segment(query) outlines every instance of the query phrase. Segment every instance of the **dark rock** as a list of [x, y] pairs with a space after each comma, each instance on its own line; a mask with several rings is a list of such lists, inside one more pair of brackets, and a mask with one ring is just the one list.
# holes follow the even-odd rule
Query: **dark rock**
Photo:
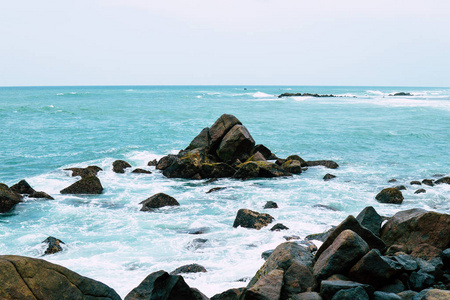
[[215, 178], [212, 178], [207, 180], [203, 183], [205, 184], [209, 184], [217, 181], [219, 179]]
[[190, 179], [195, 180], [199, 180], [203, 179], [199, 173], [197, 173], [193, 175]]
[[337, 177], [337, 176], [327, 173], [323, 178], [323, 180], [327, 181]]
[[194, 235], [203, 234], [209, 231], [209, 228], [207, 227], [201, 227], [197, 228], [194, 228], [186, 230], [184, 233], [192, 234]]
[[375, 235], [369, 230], [361, 226], [359, 222], [351, 215], [350, 215], [340, 224], [333, 230], [329, 236], [318, 250], [316, 254], [316, 259], [332, 244], [339, 234], [346, 230], [351, 230], [356, 233], [360, 237], [369, 245], [370, 249], [377, 249], [383, 252], [386, 246], [382, 240]]
[[397, 261], [402, 267], [403, 270], [410, 272], [410, 271], [414, 271], [418, 269], [418, 265], [416, 261], [413, 256], [403, 254], [402, 255], [398, 255], [393, 257], [393, 259]]
[[280, 223], [278, 223], [274, 225], [270, 230], [271, 231], [275, 231], [288, 230], [289, 228], [284, 225]]
[[192, 273], [207, 272], [207, 271], [203, 266], [193, 263], [195, 264], [185, 265], [180, 267], [171, 272], [170, 275], [176, 275], [186, 273]]
[[303, 292], [305, 293], [300, 293], [290, 298], [292, 300], [323, 300], [319, 293], [315, 292]]
[[48, 246], [44, 253], [45, 255], [52, 254], [59, 252], [63, 250], [61, 246], [61, 244], [65, 244], [64, 242], [54, 237], [51, 237], [51, 236], [42, 241], [42, 243], [48, 244]]
[[319, 208], [332, 211], [339, 211], [339, 210], [333, 207], [326, 205], [320, 204], [316, 204], [311, 207], [315, 208]]
[[133, 170], [132, 173], [145, 174], [152, 174], [152, 172], [151, 171], [139, 168], [137, 168]]
[[414, 296], [418, 293], [410, 290], [405, 290], [407, 291], [404, 291], [396, 294], [403, 300], [413, 300]]
[[389, 180], [388, 179], [388, 183], [396, 182], [398, 181], [394, 178]]
[[17, 204], [21, 202], [22, 202], [22, 197], [17, 193], [13, 191], [6, 185], [2, 183], [0, 183], [0, 213], [8, 212], [9, 211]]
[[379, 291], [375, 291], [373, 296], [373, 300], [401, 300], [401, 297], [395, 294], [396, 293], [391, 293]]
[[121, 299], [115, 291], [104, 284], [94, 280], [80, 275], [63, 267], [40, 259], [18, 256], [8, 255], [10, 256], [0, 256], [0, 280], [1, 284], [0, 293], [0, 299], [46, 299], [50, 300], [69, 299], [99, 299], [119, 300]]
[[394, 268], [384, 260], [382, 258], [378, 251], [378, 250], [373, 249], [363, 257], [350, 269], [349, 273], [349, 277], [353, 280], [358, 282], [365, 283], [369, 284], [375, 287], [378, 287], [388, 283], [391, 278], [397, 274], [397, 270]]
[[211, 139], [211, 146], [214, 150], [219, 145], [223, 137], [227, 134], [230, 129], [236, 125], [242, 125], [242, 124], [235, 116], [228, 114], [224, 114], [216, 120], [209, 130], [209, 134]]
[[307, 235], [305, 238], [307, 240], [317, 240], [323, 242], [329, 237], [331, 233], [335, 228], [331, 228], [331, 229], [325, 232], [321, 233]]
[[141, 282], [139, 286], [133, 289], [123, 300], [142, 300], [146, 299], [165, 300], [198, 300], [195, 294], [189, 286], [185, 282], [182, 276], [176, 275], [170, 275], [164, 271], [159, 271], [150, 274]]
[[280, 166], [281, 166], [288, 160], [279, 158], [275, 161], [275, 165], [276, 164]]
[[264, 258], [262, 259], [267, 260], [273, 252], [274, 251], [273, 249], [271, 250], [264, 251], [261, 255], [261, 258]]
[[416, 259], [418, 266], [419, 272], [423, 272], [432, 275], [439, 280], [441, 279], [443, 272], [443, 270], [444, 266], [441, 258], [435, 258], [427, 261], [419, 258]]
[[396, 92], [398, 93], [390, 94], [388, 95], [390, 96], [412, 96], [412, 94], [408, 92]]
[[234, 175], [236, 171], [233, 167], [225, 163], [206, 163], [202, 164], [200, 172], [203, 178], [221, 178], [230, 177]]
[[388, 247], [385, 252], [385, 255], [391, 255], [406, 254], [406, 248], [402, 245], [392, 245]]
[[430, 289], [419, 292], [413, 299], [414, 300], [445, 300], [450, 299], [450, 291], [448, 290], [433, 289]]
[[148, 162], [147, 166], [156, 166], [157, 164], [157, 160], [155, 159], [153, 160]]
[[22, 180], [10, 187], [11, 190], [19, 194], [25, 194], [29, 195], [34, 193], [35, 191], [28, 183], [27, 181], [23, 180]]
[[441, 178], [435, 181], [434, 183], [437, 184], [441, 184], [445, 183], [446, 184], [450, 184], [450, 177], [445, 177]]
[[207, 296], [202, 293], [197, 289], [195, 288], [191, 288], [191, 290], [193, 293], [196, 299], [197, 300], [210, 300]]
[[414, 194], [426, 193], [426, 190], [424, 189], [419, 189], [415, 191]]
[[382, 218], [371, 205], [362, 210], [356, 218], [357, 221], [364, 227], [368, 229], [377, 236], [379, 236], [380, 228], [381, 230], [381, 225], [383, 220]]
[[113, 162], [113, 171], [116, 173], [125, 173], [125, 169], [128, 168], [132, 167], [131, 166], [128, 162], [121, 160], [117, 160]]
[[178, 158], [176, 155], [169, 155], [161, 158], [158, 162], [156, 166], [156, 169], [160, 170], [164, 170], [166, 169], [174, 163]]
[[90, 176], [81, 179], [68, 187], [60, 191], [61, 194], [100, 194], [103, 192], [103, 188], [99, 179], [95, 176]]
[[314, 258], [313, 257], [309, 250], [293, 242], [286, 242], [277, 246], [271, 255], [264, 264], [257, 272], [250, 282], [249, 281], [248, 287], [252, 286], [263, 276], [267, 275], [272, 271], [276, 269], [281, 269], [287, 271], [295, 261], [296, 262], [309, 268], [312, 267]]
[[388, 293], [392, 293], [396, 294], [404, 291], [405, 289], [405, 287], [403, 283], [398, 279], [397, 279], [392, 282], [392, 283], [385, 285], [378, 289], [380, 290], [380, 291]]
[[242, 297], [241, 296], [246, 289], [244, 288], [237, 288], [233, 289], [230, 289], [220, 294], [217, 294], [212, 297], [211, 296], [211, 300], [238, 300]]
[[326, 280], [331, 281], [352, 281], [347, 276], [340, 274], [335, 274], [331, 276], [326, 279]]
[[363, 287], [355, 287], [357, 288], [348, 289], [344, 289], [339, 291], [333, 296], [332, 300], [352, 300], [356, 299], [361, 300], [369, 300], [369, 297], [367, 293], [364, 289]]
[[325, 251], [318, 256], [316, 255], [317, 259], [313, 269], [315, 277], [319, 280], [324, 279], [334, 274], [344, 274], [360, 259], [369, 251], [369, 245], [357, 234], [350, 230], [344, 230], [333, 242]]
[[283, 238], [287, 241], [295, 240], [299, 240], [301, 239], [300, 236], [296, 235], [292, 235], [290, 236], [283, 236]]
[[333, 169], [337, 169], [339, 166], [336, 162], [329, 160], [320, 160], [316, 161], [306, 161], [306, 165], [309, 167], [316, 166], [323, 166], [327, 168]]
[[298, 161], [300, 162], [302, 167], [306, 167], [307, 165], [306, 161], [303, 159], [298, 155], [291, 155], [286, 158], [286, 161], [292, 160], [293, 161]]
[[215, 192], [217, 191], [226, 189], [226, 187], [216, 187], [214, 188], [213, 188], [207, 191], [206, 193], [210, 193]]
[[373, 294], [374, 290], [371, 286], [367, 284], [363, 284], [351, 281], [339, 281], [341, 280], [333, 281], [324, 280], [321, 282], [320, 293], [324, 300], [329, 300], [333, 298], [333, 297], [338, 291], [352, 289], [360, 287], [362, 287], [370, 297]]
[[264, 204], [264, 209], [271, 209], [278, 208], [278, 206], [276, 202], [271, 201], [267, 201], [265, 205]]
[[97, 175], [99, 171], [103, 171], [103, 169], [97, 166], [89, 166], [85, 168], [68, 168], [63, 170], [73, 171], [72, 172], [72, 177], [79, 176], [82, 178], [88, 177], [91, 176], [95, 176]]
[[160, 208], [166, 206], [178, 206], [180, 205], [176, 199], [166, 194], [162, 193], [159, 193], [154, 195], [139, 203], [143, 205], [140, 211], [151, 211], [157, 208]]
[[[174, 160], [172, 164], [163, 170], [163, 175], [169, 178], [183, 178], [187, 179], [191, 178], [197, 174], [201, 172], [201, 168], [203, 164], [209, 162], [205, 151], [200, 149], [195, 149], [188, 152], [184, 153], [181, 157]], [[212, 178], [217, 176], [211, 176]]]
[[271, 151], [268, 148], [261, 144], [259, 144], [254, 146], [250, 153], [250, 155], [253, 155], [258, 152], [262, 154], [265, 159], [266, 160], [271, 159], [272, 155], [273, 155]]
[[450, 270], [450, 248], [445, 249], [442, 253], [442, 257], [443, 263], [446, 269]]
[[186, 247], [189, 250], [196, 250], [202, 248], [208, 241], [208, 239], [197, 238], [188, 243]]
[[284, 170], [276, 164], [268, 162], [258, 161], [260, 162], [247, 162], [242, 164], [238, 166], [238, 170], [232, 177], [242, 179], [262, 177], [263, 178], [281, 177], [288, 176], [292, 176], [292, 174]]
[[301, 162], [297, 160], [287, 160], [282, 164], [282, 168], [286, 171], [293, 174], [298, 174], [302, 173], [302, 169]]
[[308, 93], [284, 93], [280, 95], [279, 94], [278, 98], [287, 97], [338, 97], [336, 96], [331, 94], [327, 95], [327, 94], [322, 95], [315, 93], [316, 94]]
[[39, 192], [35, 192], [28, 196], [31, 198], [43, 198], [45, 199], [54, 200], [54, 198], [46, 193], [42, 191], [37, 191]]
[[424, 179], [423, 181], [422, 179], [422, 184], [430, 186], [434, 186], [434, 180], [432, 179]]
[[377, 201], [381, 203], [400, 204], [403, 202], [403, 196], [400, 190], [395, 188], [386, 188], [379, 192], [375, 197]]
[[410, 275], [409, 282], [412, 289], [412, 290], [419, 291], [432, 286], [435, 280], [434, 276], [419, 270], [418, 272], [414, 272]]
[[242, 300], [279, 300], [283, 283], [284, 270], [275, 269], [270, 272], [266, 275], [262, 277], [251, 287], [246, 290], [243, 294]]
[[274, 220], [274, 218], [268, 214], [263, 213], [259, 213], [248, 209], [240, 209], [237, 214], [237, 215], [233, 224], [233, 227], [236, 228], [240, 226], [246, 228], [250, 228], [259, 230], [260, 229], [266, 226]]
[[419, 244], [412, 250], [411, 255], [412, 256], [416, 258], [420, 258], [426, 260], [430, 260], [434, 258], [441, 257], [442, 254], [442, 250], [431, 245], [427, 244]]
[[256, 153], [250, 156], [246, 161], [246, 162], [253, 161], [266, 161], [265, 157], [259, 152], [256, 152]]
[[406, 190], [406, 187], [404, 185], [400, 185], [395, 187], [393, 187], [399, 190]]
[[316, 280], [314, 276], [309, 268], [297, 262], [293, 262], [287, 270], [284, 275], [283, 287], [281, 292], [282, 296], [282, 299], [286, 299], [290, 298], [299, 293], [315, 290], [317, 288], [317, 284]]
[[187, 150], [192, 150], [198, 148], [209, 148], [211, 145], [211, 138], [209, 133], [209, 129], [210, 128], [206, 127], [193, 139], [187, 148]]
[[428, 212], [422, 209], [411, 209], [409, 210], [399, 212], [392, 217], [383, 227], [380, 234], [382, 239], [388, 246], [393, 245], [401, 245], [405, 246], [407, 251], [412, 251], [418, 244], [429, 244], [442, 250], [447, 248], [450, 243], [450, 215], [433, 212]]
[[423, 184], [419, 181], [412, 181], [411, 180], [410, 185], [420, 185]]
[[255, 142], [251, 135], [248, 131], [246, 127], [242, 125], [236, 125], [229, 130], [229, 131], [223, 138], [217, 150], [217, 156], [223, 161], [228, 161], [240, 158], [242, 154], [249, 153], [255, 145]]

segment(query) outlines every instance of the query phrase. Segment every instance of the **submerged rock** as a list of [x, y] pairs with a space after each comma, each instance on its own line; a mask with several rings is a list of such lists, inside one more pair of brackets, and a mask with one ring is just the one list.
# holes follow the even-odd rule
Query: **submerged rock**
[[278, 223], [274, 225], [270, 230], [271, 231], [275, 231], [288, 230], [289, 228], [284, 225], [280, 223]]
[[221, 190], [223, 190], [227, 188], [225, 187], [216, 187], [211, 189], [206, 192], [207, 194]]
[[142, 204], [142, 208], [139, 210], [144, 211], [151, 211], [157, 208], [160, 208], [166, 206], [178, 206], [180, 205], [176, 199], [164, 193], [159, 193], [154, 195], [139, 203], [140, 204]]
[[47, 299], [51, 300], [68, 299], [98, 299], [121, 300], [120, 296], [112, 289], [104, 284], [89, 278], [80, 275], [61, 266], [39, 259], [10, 255], [0, 256], [0, 284], [1, 282], [0, 295], [0, 299]]
[[265, 205], [264, 204], [264, 209], [271, 209], [278, 208], [278, 206], [276, 202], [272, 201], [267, 201]]
[[327, 181], [337, 177], [337, 176], [327, 173], [323, 178], [323, 180]]
[[414, 194], [417, 194], [426, 193], [426, 190], [424, 189], [419, 189], [415, 191]]
[[441, 178], [435, 181], [434, 183], [437, 184], [450, 184], [450, 177], [444, 177], [442, 178]]
[[132, 167], [128, 162], [121, 160], [117, 160], [113, 162], [113, 171], [116, 173], [125, 173], [125, 169], [127, 168], [131, 168]]
[[85, 177], [66, 188], [60, 191], [61, 194], [100, 194], [103, 192], [103, 188], [99, 179], [95, 176], [88, 176], [90, 177]]
[[51, 236], [47, 238], [41, 243], [46, 243], [48, 246], [44, 253], [45, 255], [52, 254], [59, 252], [63, 250], [61, 246], [61, 244], [65, 244], [64, 242], [54, 237], [51, 237]]
[[42, 191], [37, 191], [39, 192], [35, 192], [32, 194], [28, 196], [31, 198], [42, 198], [52, 200], [54, 200], [54, 198], [48, 194]]
[[97, 166], [89, 166], [85, 168], [76, 168], [78, 167], [64, 169], [64, 170], [71, 171], [72, 171], [72, 177], [79, 176], [83, 178], [91, 176], [95, 176], [97, 175], [99, 171], [103, 171], [103, 169]]
[[17, 193], [13, 191], [6, 185], [2, 183], [0, 183], [0, 213], [8, 212], [9, 211], [17, 204], [21, 202], [22, 202], [22, 197]]
[[240, 209], [237, 214], [237, 215], [233, 224], [233, 227], [236, 228], [240, 226], [246, 228], [256, 229], [258, 230], [266, 226], [271, 223], [274, 219], [273, 217], [268, 214], [263, 213], [259, 213], [248, 209]]
[[152, 174], [152, 172], [151, 171], [139, 168], [137, 168], [133, 170], [132, 173], [143, 174]]
[[320, 160], [316, 161], [306, 161], [306, 165], [309, 167], [316, 166], [323, 166], [327, 168], [334, 169], [338, 168], [339, 166], [336, 162], [329, 160]]
[[194, 273], [207, 272], [207, 270], [203, 266], [193, 263], [195, 264], [185, 265], [180, 267], [171, 272], [170, 275], [177, 275], [185, 273]]

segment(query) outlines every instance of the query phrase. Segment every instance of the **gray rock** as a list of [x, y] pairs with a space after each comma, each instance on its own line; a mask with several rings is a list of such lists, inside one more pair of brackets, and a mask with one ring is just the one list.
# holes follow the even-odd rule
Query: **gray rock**
[[355, 287], [357, 288], [348, 289], [344, 289], [339, 291], [333, 296], [332, 300], [356, 300], [354, 299], [361, 300], [369, 300], [369, 297], [367, 293], [364, 289], [363, 287]]
[[360, 287], [362, 287], [370, 298], [374, 291], [372, 286], [367, 284], [363, 284], [351, 281], [344, 281], [338, 280], [334, 281], [324, 280], [321, 282], [320, 293], [324, 300], [329, 300], [333, 298], [333, 297], [338, 291], [352, 289]]
[[409, 283], [412, 289], [416, 291], [420, 291], [424, 289], [432, 286], [435, 280], [434, 276], [420, 270], [417, 272], [412, 272], [409, 279]]
[[274, 219], [273, 217], [268, 214], [263, 213], [259, 213], [248, 209], [240, 209], [237, 214], [237, 215], [233, 224], [233, 227], [236, 228], [240, 226], [246, 228], [250, 228], [259, 230], [260, 229], [266, 226], [271, 223]]
[[283, 270], [275, 269], [270, 272], [266, 275], [262, 277], [251, 287], [247, 289], [244, 293], [243, 300], [278, 300], [280, 299], [282, 284], [283, 286], [283, 278], [284, 272]]
[[334, 169], [338, 168], [339, 166], [336, 162], [329, 160], [320, 160], [316, 161], [306, 161], [306, 165], [309, 167], [316, 166], [323, 166], [327, 168]]
[[388, 293], [380, 291], [376, 291], [373, 296], [373, 300], [401, 300], [401, 297], [397, 295], [394, 293]]
[[382, 222], [383, 220], [382, 218], [376, 211], [372, 206], [368, 206], [361, 211], [356, 218], [357, 221], [364, 227], [368, 229], [373, 233], [378, 236], [380, 231]]

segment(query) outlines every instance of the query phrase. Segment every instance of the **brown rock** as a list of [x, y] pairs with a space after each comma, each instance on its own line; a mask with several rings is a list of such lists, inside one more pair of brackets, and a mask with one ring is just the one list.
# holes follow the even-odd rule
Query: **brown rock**
[[420, 258], [428, 261], [429, 260], [436, 258], [441, 256], [443, 251], [440, 249], [428, 244], [420, 244], [415, 247], [411, 253], [411, 257], [412, 256], [416, 258]]
[[266, 226], [271, 223], [274, 219], [273, 217], [268, 214], [263, 213], [259, 213], [248, 209], [240, 209], [238, 212], [234, 222], [233, 227], [236, 228], [240, 226], [246, 228], [250, 228], [259, 230], [261, 228]]
[[386, 188], [379, 192], [375, 197], [377, 201], [381, 203], [400, 204], [403, 202], [403, 196], [400, 190], [396, 188]]
[[250, 155], [254, 155], [255, 153], [260, 152], [266, 160], [272, 159], [273, 155], [271, 151], [268, 148], [261, 144], [259, 144], [254, 146], [250, 153]]
[[8, 212], [9, 211], [17, 204], [21, 202], [22, 202], [22, 197], [17, 193], [11, 190], [7, 185], [0, 183], [0, 213]]
[[53, 254], [59, 252], [63, 250], [61, 246], [61, 244], [65, 244], [64, 242], [54, 237], [51, 237], [51, 236], [47, 238], [41, 243], [45, 243], [48, 245], [46, 250], [45, 251], [44, 255]]
[[443, 177], [439, 179], [434, 182], [436, 184], [450, 184], [450, 177]]
[[151, 171], [139, 168], [137, 168], [133, 170], [132, 173], [141, 174], [152, 174], [152, 172]]
[[270, 272], [266, 275], [262, 277], [250, 288], [245, 291], [242, 300], [262, 300], [260, 299], [269, 300], [280, 300], [281, 289], [283, 284], [283, 278], [284, 272], [283, 270], [275, 269]]
[[421, 209], [411, 209], [409, 210], [401, 211], [394, 215], [382, 228], [380, 235], [383, 240], [388, 246], [393, 245], [404, 245], [407, 251], [412, 251], [418, 244], [428, 244], [433, 246], [442, 250], [448, 248], [450, 245], [450, 215], [433, 212], [429, 212]]
[[302, 173], [302, 169], [301, 162], [297, 160], [287, 160], [282, 164], [282, 168], [286, 171], [293, 174], [298, 174]]
[[236, 125], [229, 130], [229, 131], [223, 138], [217, 150], [217, 156], [223, 161], [232, 161], [238, 158], [245, 153], [249, 153], [255, 144], [255, 142], [245, 126], [241, 125]]
[[320, 296], [320, 294], [316, 292], [303, 292], [305, 293], [300, 293], [291, 297], [291, 300], [320, 300], [324, 299]]
[[176, 155], [169, 155], [161, 158], [158, 162], [156, 166], [156, 169], [160, 170], [164, 170], [174, 163], [178, 158]]
[[131, 166], [128, 162], [121, 160], [117, 160], [113, 162], [113, 171], [116, 173], [125, 173], [125, 171], [123, 171], [127, 168], [130, 168]]
[[234, 175], [236, 171], [233, 167], [225, 163], [205, 163], [201, 165], [200, 171], [202, 178], [223, 178], [230, 177]]
[[219, 117], [209, 130], [209, 133], [211, 141], [211, 145], [213, 148], [218, 146], [220, 143], [223, 137], [227, 134], [230, 129], [236, 125], [242, 125], [242, 124], [235, 116], [228, 114], [224, 114], [220, 117]]
[[316, 161], [306, 161], [306, 165], [309, 167], [314, 166], [323, 166], [327, 168], [334, 169], [338, 168], [339, 166], [336, 162], [329, 160], [320, 160]]
[[11, 190], [19, 194], [33, 194], [35, 191], [28, 183], [27, 181], [23, 180], [22, 180], [10, 187]]
[[100, 194], [103, 192], [103, 188], [99, 179], [95, 176], [88, 176], [90, 177], [85, 177], [66, 188], [60, 191], [61, 194]]
[[256, 162], [247, 162], [242, 164], [238, 166], [238, 170], [236, 172], [233, 176], [235, 178], [244, 179], [261, 177], [262, 178], [282, 177], [287, 176], [292, 176], [292, 174], [284, 170], [276, 164], [262, 161]]
[[241, 296], [246, 289], [244, 288], [236, 288], [234, 289], [230, 289], [222, 293], [214, 295], [215, 296], [211, 297], [211, 300], [238, 300], [242, 297]]
[[160, 208], [166, 206], [178, 206], [180, 205], [176, 199], [166, 194], [162, 193], [159, 193], [154, 195], [139, 203], [139, 204], [143, 204], [142, 205], [141, 211], [151, 211], [157, 208]]
[[42, 191], [37, 191], [39, 192], [35, 192], [32, 194], [28, 196], [31, 198], [43, 198], [51, 200], [54, 200], [54, 198], [48, 194]]
[[155, 159], [153, 160], [148, 162], [147, 166], [156, 166], [157, 164], [157, 160]]
[[284, 278], [282, 290], [282, 298], [287, 299], [295, 295], [300, 293], [309, 291], [316, 290], [317, 286], [316, 280], [314, 276], [309, 268], [299, 263], [294, 261], [284, 274]]
[[91, 176], [96, 176], [100, 170], [101, 172], [102, 170], [100, 167], [96, 166], [89, 166], [85, 168], [68, 168], [63, 170], [73, 171], [72, 172], [72, 177], [79, 176], [83, 178]]
[[185, 273], [203, 273], [208, 271], [202, 266], [194, 263], [195, 264], [193, 264], [182, 266], [176, 269], [169, 274], [171, 275], [177, 275]]
[[266, 161], [266, 159], [260, 152], [256, 152], [256, 153], [249, 157], [246, 162], [253, 161]]
[[187, 150], [192, 150], [198, 148], [209, 148], [211, 143], [211, 138], [209, 133], [209, 129], [210, 128], [206, 127], [192, 140], [190, 144], [187, 148]]

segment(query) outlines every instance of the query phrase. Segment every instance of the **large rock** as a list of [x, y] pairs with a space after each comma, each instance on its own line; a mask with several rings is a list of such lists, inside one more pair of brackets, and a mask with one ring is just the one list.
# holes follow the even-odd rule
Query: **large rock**
[[302, 173], [302, 169], [301, 162], [297, 160], [287, 160], [282, 164], [282, 168], [286, 171], [293, 174], [298, 174]]
[[194, 263], [195, 264], [185, 265], [180, 267], [171, 272], [170, 275], [177, 275], [185, 273], [203, 273], [208, 271], [202, 266]]
[[66, 188], [60, 191], [61, 194], [100, 194], [103, 192], [103, 188], [99, 179], [95, 176], [88, 176], [90, 177], [85, 177]]
[[292, 176], [292, 174], [286, 171], [276, 164], [270, 162], [264, 161], [252, 162], [247, 162], [239, 165], [237, 170], [233, 177], [241, 179], [256, 178], [260, 177], [261, 178], [268, 178], [277, 177]]
[[363, 257], [350, 269], [349, 273], [349, 277], [353, 280], [358, 282], [370, 284], [371, 285], [377, 287], [381, 286], [389, 282], [392, 277], [397, 274], [398, 270], [392, 267], [388, 262], [383, 259], [377, 250], [373, 249]]
[[76, 168], [78, 167], [63, 169], [65, 170], [72, 171], [72, 177], [79, 176], [83, 178], [91, 176], [96, 176], [100, 170], [101, 172], [102, 170], [103, 169], [97, 166], [89, 166], [85, 168]]
[[211, 300], [238, 300], [242, 297], [241, 296], [246, 289], [244, 288], [236, 288], [234, 289], [230, 289], [226, 291], [219, 294], [217, 294], [212, 297], [211, 296]]
[[338, 168], [339, 166], [336, 162], [329, 160], [320, 160], [316, 161], [306, 161], [306, 165], [309, 167], [314, 166], [323, 166], [327, 168], [334, 169]]
[[357, 234], [350, 230], [344, 230], [334, 241], [318, 258], [313, 268], [314, 274], [318, 280], [324, 279], [334, 274], [344, 274], [361, 258], [369, 251], [369, 245]]
[[283, 279], [284, 271], [279, 269], [275, 269], [270, 272], [266, 275], [262, 277], [250, 288], [245, 291], [243, 295], [242, 300], [279, 300], [283, 283]]
[[369, 297], [367, 293], [364, 289], [364, 288], [360, 286], [355, 288], [349, 289], [344, 289], [339, 291], [333, 296], [332, 300], [355, 300], [353, 299], [362, 300], [369, 300]]
[[25, 194], [29, 195], [34, 193], [35, 191], [28, 183], [26, 180], [22, 180], [17, 183], [11, 186], [10, 189], [15, 192], [19, 194]]
[[123, 300], [198, 300], [193, 290], [187, 285], [182, 277], [178, 275], [170, 275], [164, 271], [158, 271], [149, 275], [141, 282], [139, 286], [133, 289]]
[[178, 206], [180, 205], [176, 199], [164, 193], [159, 193], [154, 195], [139, 203], [139, 204], [143, 204], [142, 205], [141, 211], [152, 211], [152, 210], [166, 206]]
[[376, 200], [381, 203], [397, 204], [401, 204], [402, 203], [404, 198], [400, 190], [396, 188], [385, 188], [376, 195]]
[[14, 206], [22, 201], [21, 195], [13, 191], [6, 185], [2, 183], [0, 183], [0, 213], [2, 213], [10, 211]]
[[316, 254], [316, 259], [332, 244], [339, 234], [340, 234], [345, 230], [351, 230], [356, 233], [369, 245], [370, 249], [374, 248], [379, 250], [383, 252], [386, 246], [382, 240], [376, 236], [369, 230], [361, 226], [359, 222], [350, 214], [346, 219], [333, 230], [318, 250]]
[[314, 258], [310, 251], [306, 248], [301, 246], [296, 243], [290, 242], [285, 242], [276, 247], [274, 251], [266, 261], [263, 266], [259, 269], [248, 285], [248, 288], [252, 286], [263, 276], [267, 275], [272, 271], [276, 269], [281, 269], [287, 271], [295, 262], [308, 268], [312, 267]]
[[302, 167], [307, 167], [308, 165], [306, 161], [299, 156], [297, 155], [291, 155], [286, 158], [286, 161], [292, 160], [293, 161], [298, 161], [300, 162]]
[[193, 139], [187, 148], [187, 150], [192, 150], [198, 148], [209, 148], [211, 144], [211, 138], [209, 133], [209, 129], [210, 128], [206, 127]]
[[115, 291], [104, 284], [89, 278], [80, 275], [61, 266], [53, 264], [43, 260], [26, 257], [12, 256], [0, 256], [0, 280], [1, 284], [0, 293], [0, 299], [44, 299], [48, 300], [77, 299], [119, 300], [121, 299]]
[[357, 282], [340, 280], [325, 280], [321, 282], [320, 293], [324, 300], [328, 300], [332, 299], [334, 295], [338, 292], [342, 290], [354, 289], [355, 288], [362, 287], [370, 297], [373, 294], [374, 290], [370, 285], [366, 284], [362, 284]]
[[128, 168], [132, 167], [131, 166], [128, 162], [121, 160], [117, 160], [113, 162], [113, 171], [116, 173], [125, 173], [125, 169]]
[[216, 148], [219, 145], [223, 137], [227, 134], [230, 129], [236, 125], [242, 125], [242, 124], [235, 116], [228, 114], [224, 114], [216, 120], [209, 130], [210, 139], [212, 148]]
[[266, 226], [271, 223], [274, 219], [273, 217], [268, 214], [264, 213], [260, 213], [247, 209], [240, 209], [238, 212], [234, 222], [232, 226], [236, 228], [240, 226], [246, 228], [250, 228], [259, 230], [259, 229]]
[[233, 167], [225, 163], [205, 163], [201, 165], [200, 172], [202, 178], [221, 178], [230, 177], [234, 175], [236, 171]]
[[270, 149], [261, 144], [259, 144], [254, 146], [250, 153], [250, 155], [253, 155], [257, 153], [258, 152], [260, 152], [266, 160], [272, 159], [273, 157], [273, 155]]
[[282, 298], [287, 299], [297, 294], [304, 292], [315, 290], [317, 286], [316, 280], [309, 267], [294, 261], [291, 265], [287, 270], [284, 275], [282, 291]]
[[356, 218], [357, 221], [364, 227], [368, 229], [377, 236], [379, 236], [379, 234], [383, 220], [382, 218], [376, 211], [372, 206], [367, 206], [369, 207], [364, 208]]
[[323, 300], [319, 293], [315, 292], [303, 292], [305, 293], [300, 293], [290, 298], [292, 300]]
[[161, 158], [156, 165], [156, 169], [160, 170], [164, 170], [174, 163], [178, 158], [176, 155], [168, 155]]
[[450, 177], [443, 177], [439, 179], [434, 182], [434, 184], [450, 184]]
[[217, 155], [221, 160], [226, 162], [234, 160], [240, 158], [242, 154], [250, 153], [255, 144], [255, 142], [245, 126], [241, 125], [236, 125], [229, 130], [229, 131], [223, 138], [217, 150]]
[[401, 211], [394, 215], [383, 227], [381, 231], [381, 237], [388, 246], [395, 245], [403, 245], [406, 249], [406, 251], [412, 251], [418, 244], [428, 244], [440, 249], [443, 250], [450, 246], [450, 215], [433, 212], [429, 212], [422, 209], [411, 209], [409, 210]]
[[45, 255], [52, 254], [59, 252], [63, 250], [61, 246], [61, 244], [65, 244], [64, 242], [54, 237], [51, 236], [47, 238], [41, 243], [43, 243], [47, 244], [47, 248], [44, 253]]
[[183, 154], [180, 158], [174, 160], [171, 165], [164, 169], [163, 175], [169, 178], [184, 178], [188, 179], [193, 177], [201, 172], [202, 163], [209, 162], [205, 150], [197, 148], [188, 152]]

